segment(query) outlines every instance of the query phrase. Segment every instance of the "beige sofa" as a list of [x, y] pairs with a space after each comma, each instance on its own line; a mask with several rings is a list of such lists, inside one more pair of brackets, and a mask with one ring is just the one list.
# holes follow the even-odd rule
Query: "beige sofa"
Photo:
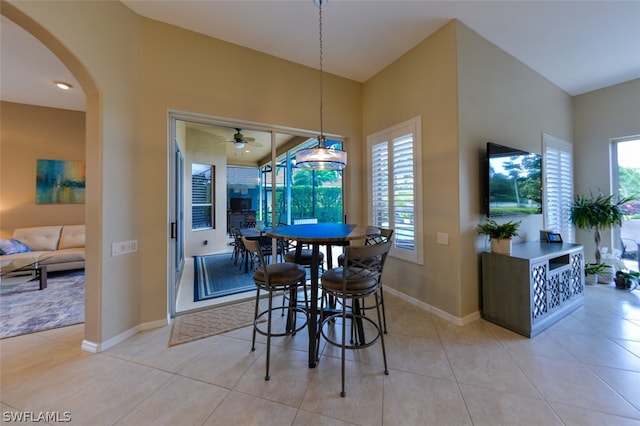
[[14, 229], [13, 239], [20, 241], [28, 247], [30, 251], [0, 256], [0, 261], [5, 264], [15, 261], [22, 262], [36, 259], [41, 266], [47, 265], [47, 272], [80, 269], [85, 267], [85, 225], [64, 225], [62, 226], [45, 226]]

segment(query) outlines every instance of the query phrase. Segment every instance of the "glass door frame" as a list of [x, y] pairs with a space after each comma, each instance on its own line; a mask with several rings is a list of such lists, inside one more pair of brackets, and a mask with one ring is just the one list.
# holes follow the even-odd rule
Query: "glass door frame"
[[[318, 132], [242, 120], [187, 112], [176, 110], [168, 110], [169, 152], [173, 152], [173, 145], [176, 140], [176, 121], [183, 121], [207, 125], [247, 129], [271, 134], [271, 164], [277, 164], [277, 150], [276, 143], [278, 134], [298, 136], [308, 140], [317, 138]], [[168, 208], [170, 221], [176, 205], [180, 203], [184, 206], [184, 190], [179, 194], [174, 183], [176, 168], [173, 164], [173, 160], [169, 160], [168, 189]], [[169, 321], [176, 316], [177, 290], [181, 274], [174, 274], [169, 266], [168, 277], [168, 317]], [[184, 260], [184, 244], [180, 247], [171, 243], [171, 233], [169, 233], [168, 255], [169, 263], [173, 264], [173, 257], [180, 257]], [[271, 188], [272, 194], [276, 192], [276, 171], [274, 167], [271, 172]], [[326, 133], [327, 138], [345, 144], [345, 138], [339, 135]], [[276, 197], [271, 197], [271, 212], [276, 211]], [[277, 226], [276, 217], [272, 214], [271, 223], [265, 225]], [[342, 178], [341, 190], [344, 195], [344, 178]], [[340, 217], [345, 217], [343, 211]]]
[[[620, 192], [620, 166], [618, 149], [619, 143], [636, 142], [639, 146], [640, 151], [640, 134], [626, 137], [611, 139], [611, 161], [612, 193], [623, 197], [633, 195]], [[611, 245], [622, 252], [623, 235], [622, 230], [625, 221], [623, 218], [623, 225], [620, 227], [613, 227], [612, 232], [613, 241]], [[640, 241], [640, 235], [634, 236], [633, 241]], [[632, 251], [640, 249], [640, 247], [629, 247]], [[640, 158], [640, 157], [632, 155], [627, 158]], [[638, 262], [637, 268], [640, 268], [640, 259]]]

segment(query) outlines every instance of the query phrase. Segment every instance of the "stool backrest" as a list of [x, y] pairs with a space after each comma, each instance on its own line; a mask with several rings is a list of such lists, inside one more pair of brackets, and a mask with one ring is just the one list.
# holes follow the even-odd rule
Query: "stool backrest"
[[386, 259], [392, 243], [390, 239], [380, 243], [361, 246], [347, 246], [345, 249], [345, 258], [344, 265], [350, 265], [347, 267], [343, 267], [343, 281], [348, 282], [374, 278], [379, 282], [381, 277]]
[[372, 245], [382, 243], [391, 240], [393, 235], [394, 231], [393, 229], [379, 228], [381, 234], [377, 235], [368, 236], [365, 240], [365, 245]]

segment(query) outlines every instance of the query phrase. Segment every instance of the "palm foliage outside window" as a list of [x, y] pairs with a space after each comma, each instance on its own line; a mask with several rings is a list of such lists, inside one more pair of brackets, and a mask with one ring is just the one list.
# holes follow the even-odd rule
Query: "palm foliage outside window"
[[[278, 157], [276, 168], [276, 223], [285, 223], [292, 224], [302, 220], [316, 221], [318, 223], [343, 223], [343, 190], [342, 171], [320, 170], [297, 169], [293, 161], [298, 150], [312, 147], [317, 145], [317, 139], [312, 138], [305, 143], [299, 145], [294, 149]], [[263, 179], [262, 184], [265, 194], [264, 216], [267, 223], [272, 223], [273, 213], [271, 209], [271, 173], [272, 167], [270, 162], [261, 168], [263, 172]], [[342, 148], [342, 141], [327, 140], [327, 147]]]

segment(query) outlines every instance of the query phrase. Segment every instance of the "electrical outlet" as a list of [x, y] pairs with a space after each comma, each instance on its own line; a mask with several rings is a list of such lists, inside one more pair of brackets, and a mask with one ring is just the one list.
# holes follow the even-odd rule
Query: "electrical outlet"
[[437, 243], [443, 245], [448, 245], [448, 233], [437, 232]]
[[112, 256], [118, 256], [135, 252], [137, 252], [138, 248], [138, 244], [137, 240], [131, 240], [127, 241], [119, 242], [112, 243]]

